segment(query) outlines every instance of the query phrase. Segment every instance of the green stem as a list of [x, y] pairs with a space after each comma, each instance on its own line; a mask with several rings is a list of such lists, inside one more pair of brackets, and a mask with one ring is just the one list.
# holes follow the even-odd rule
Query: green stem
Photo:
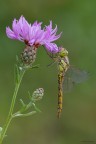
[[10, 108], [9, 113], [4, 126], [1, 133], [0, 140], [0, 144], [2, 144], [2, 142], [6, 134], [6, 132], [11, 121], [13, 117], [12, 116], [15, 104], [16, 98], [20, 85], [25, 72], [25, 70], [21, 72], [20, 77], [18, 82], [16, 83], [14, 92], [11, 104]]

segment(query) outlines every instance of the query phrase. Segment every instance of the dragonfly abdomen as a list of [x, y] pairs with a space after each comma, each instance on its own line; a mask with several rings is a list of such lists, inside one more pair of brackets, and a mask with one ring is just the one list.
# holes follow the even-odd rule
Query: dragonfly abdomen
[[58, 74], [58, 111], [57, 115], [59, 119], [62, 111], [62, 105], [63, 99], [62, 101], [63, 95], [62, 85], [64, 77], [63, 73], [59, 73], [61, 74]]

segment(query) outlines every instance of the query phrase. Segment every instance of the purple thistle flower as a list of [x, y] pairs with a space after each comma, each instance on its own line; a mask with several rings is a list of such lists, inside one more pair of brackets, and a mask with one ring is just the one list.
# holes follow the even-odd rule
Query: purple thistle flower
[[54, 30], [53, 28], [52, 30], [52, 22], [51, 20], [49, 25], [45, 27], [45, 36], [44, 45], [47, 49], [49, 51], [53, 53], [57, 53], [59, 51], [58, 47], [55, 43], [51, 43], [54, 41], [60, 38], [61, 34], [61, 33], [58, 35], [56, 35], [57, 31], [57, 25]]
[[41, 41], [39, 43], [39, 37], [41, 38], [44, 31], [42, 30], [41, 29], [41, 24], [43, 23], [38, 23], [37, 21], [32, 24], [34, 25], [29, 24], [23, 16], [21, 16], [19, 20], [14, 19], [14, 20], [12, 24], [12, 31], [8, 26], [6, 29], [6, 33], [9, 38], [19, 40], [23, 42], [25, 42], [26, 45], [31, 46], [37, 44], [35, 45], [40, 44], [40, 45], [42, 44]]
[[57, 25], [54, 30], [53, 28], [52, 30], [52, 21], [50, 21], [50, 24], [43, 29], [41, 29], [41, 24], [43, 23], [39, 22], [39, 24], [37, 21], [32, 24], [29, 24], [23, 16], [21, 16], [19, 20], [14, 19], [14, 20], [12, 24], [12, 31], [9, 26], [8, 28], [7, 26], [6, 31], [6, 33], [9, 38], [17, 40], [24, 42], [27, 46], [35, 46], [37, 48], [41, 45], [42, 45], [49, 51], [53, 53], [54, 53], [58, 52], [58, 48], [56, 44], [52, 42], [60, 38], [61, 34], [57, 35], [56, 36], [57, 30]]

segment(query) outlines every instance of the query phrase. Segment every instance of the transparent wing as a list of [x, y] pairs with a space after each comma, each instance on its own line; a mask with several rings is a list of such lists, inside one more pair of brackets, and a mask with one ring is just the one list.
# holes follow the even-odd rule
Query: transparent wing
[[65, 92], [69, 91], [73, 88], [74, 84], [75, 84], [78, 83], [76, 84], [83, 82], [88, 79], [88, 73], [87, 72], [83, 70], [77, 69], [74, 67], [70, 67], [66, 73], [64, 77], [64, 79], [63, 88]]
[[64, 77], [63, 87], [63, 91], [66, 92], [70, 92], [72, 89], [74, 85], [74, 83], [72, 79], [73, 78], [71, 78], [67, 76], [68, 77]]

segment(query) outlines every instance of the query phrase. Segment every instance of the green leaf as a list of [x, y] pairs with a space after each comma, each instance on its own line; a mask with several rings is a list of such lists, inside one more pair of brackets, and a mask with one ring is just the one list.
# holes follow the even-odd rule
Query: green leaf
[[36, 107], [35, 103], [33, 103], [33, 105], [35, 109], [37, 112], [41, 112], [41, 110]]
[[39, 68], [41, 66], [38, 64], [36, 65], [35, 65], [29, 68], [32, 68], [30, 69], [35, 68]]
[[0, 133], [1, 133], [3, 128], [1, 126], [0, 129]]
[[27, 106], [26, 105], [23, 101], [24, 100], [20, 99], [20, 102], [23, 107]]
[[19, 60], [19, 59], [17, 55], [16, 56], [16, 61], [18, 64]]
[[3, 129], [4, 128], [0, 127], [0, 136], [1, 138], [1, 134]]
[[16, 114], [12, 117], [25, 117], [30, 116], [36, 113], [36, 111], [31, 111], [31, 112], [23, 114], [19, 113]]
[[28, 96], [30, 101], [32, 101], [32, 97], [29, 91], [28, 92]]

